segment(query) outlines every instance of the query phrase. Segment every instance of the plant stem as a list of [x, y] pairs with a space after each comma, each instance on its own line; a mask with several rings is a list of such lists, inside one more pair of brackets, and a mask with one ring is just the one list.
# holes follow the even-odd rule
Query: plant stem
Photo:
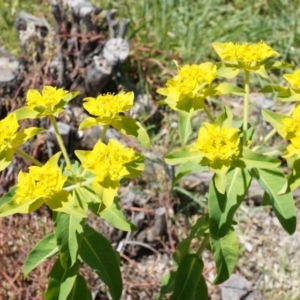
[[54, 128], [55, 133], [58, 143], [63, 154], [65, 160], [68, 167], [71, 168], [71, 163], [63, 141], [59, 131], [55, 117], [51, 115], [52, 116], [49, 116], [51, 121]]
[[198, 257], [201, 258], [202, 254], [206, 247], [209, 241], [210, 235], [211, 234], [206, 234], [204, 237], [204, 238], [196, 254], [197, 254]]
[[28, 154], [22, 150], [17, 148], [15, 148], [15, 152], [21, 156], [28, 160], [34, 164], [40, 167], [44, 165], [43, 164]]
[[249, 71], [245, 70], [245, 87], [244, 106], [244, 113], [243, 132], [243, 145], [246, 146], [247, 144], [247, 136], [248, 122], [249, 104], [249, 90], [250, 92], [249, 85], [249, 79], [250, 75]]
[[103, 128], [102, 132], [101, 133], [100, 140], [102, 143], [104, 139], [109, 126], [107, 125], [106, 124]]
[[205, 104], [204, 104], [203, 108], [205, 112], [210, 120], [210, 121], [214, 123], [215, 121], [215, 119]]

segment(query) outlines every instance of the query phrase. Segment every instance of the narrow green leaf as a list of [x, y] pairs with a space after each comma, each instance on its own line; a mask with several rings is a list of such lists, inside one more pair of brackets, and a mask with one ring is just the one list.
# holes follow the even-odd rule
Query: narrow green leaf
[[203, 166], [189, 161], [180, 165], [179, 165], [175, 172], [175, 175], [173, 181], [173, 186], [177, 184], [182, 178], [192, 172], [202, 172], [207, 171], [209, 170], [208, 166]]
[[201, 277], [201, 273], [203, 268], [203, 261], [194, 254], [189, 254], [182, 258], [177, 271], [176, 274], [174, 287], [174, 291], [170, 299], [173, 300], [194, 299], [195, 292], [199, 281]]
[[183, 258], [190, 253], [190, 244], [193, 238], [189, 237], [185, 239], [184, 239], [180, 242], [177, 244], [175, 252], [173, 254], [173, 258], [176, 263], [179, 264], [182, 259]]
[[178, 110], [178, 122], [180, 138], [182, 144], [185, 144], [188, 140], [189, 137], [192, 132], [191, 122], [192, 114], [193, 113], [182, 110]]
[[68, 300], [93, 300], [92, 295], [90, 291], [87, 286], [86, 282], [83, 276], [79, 274], [76, 277], [76, 279], [72, 289], [67, 299]]
[[24, 264], [23, 271], [24, 277], [27, 277], [28, 274], [40, 264], [45, 261], [48, 257], [50, 257], [58, 252], [58, 248], [56, 244], [56, 240], [54, 235], [55, 234], [51, 233], [38, 242], [34, 247], [29, 253], [26, 259]]
[[121, 118], [117, 120], [113, 120], [111, 125], [117, 129], [121, 132], [126, 135], [135, 137], [141, 144], [143, 146], [147, 149], [149, 149], [150, 145], [150, 139], [147, 132], [139, 122], [135, 120], [130, 117], [122, 116], [119, 117]]
[[290, 68], [294, 69], [295, 67], [294, 65], [281, 61], [267, 61], [269, 62], [265, 62], [264, 65], [266, 69], [280, 69], [284, 68], [282, 69]]
[[245, 167], [249, 169], [255, 168], [260, 165], [260, 168], [269, 169], [273, 169], [279, 166], [280, 164], [280, 160], [258, 153], [255, 152], [246, 147], [243, 147], [243, 153], [241, 158], [239, 160], [245, 164], [243, 167]]
[[276, 169], [271, 170], [259, 169], [253, 169], [251, 172], [252, 176], [256, 178], [258, 182], [265, 192], [270, 196], [271, 204], [278, 219], [282, 226], [290, 235], [294, 233], [296, 229], [296, 211], [292, 193], [289, 191], [284, 194], [278, 194], [282, 191], [282, 187], [286, 185], [286, 179], [280, 170]]
[[80, 250], [80, 254], [82, 258], [98, 275], [101, 279], [108, 287], [111, 295], [114, 300], [120, 299], [122, 292], [122, 279], [119, 266], [119, 262], [112, 247], [110, 242], [103, 236], [90, 227], [86, 227]]
[[217, 239], [211, 237], [211, 245], [213, 254], [217, 269], [217, 276], [214, 281], [214, 284], [219, 284], [227, 280], [231, 274], [235, 266], [238, 259], [239, 251], [239, 247], [238, 240], [236, 234], [232, 229], [224, 237]]
[[242, 202], [249, 188], [251, 181], [251, 177], [249, 173], [246, 169], [235, 168], [230, 170], [227, 174], [226, 194], [220, 194], [215, 188], [212, 183], [209, 190], [209, 197], [208, 201], [209, 205], [210, 227], [211, 234], [216, 238], [224, 237], [230, 229], [232, 225], [234, 214]]
[[82, 238], [84, 222], [84, 218], [76, 217], [75, 216], [59, 212], [56, 215], [54, 221], [54, 233], [57, 241], [57, 245], [60, 251], [60, 258], [62, 266], [67, 269], [71, 267], [76, 263], [78, 255], [79, 247]]
[[92, 117], [88, 117], [86, 118], [81, 122], [79, 126], [79, 130], [81, 130], [86, 129], [90, 127], [97, 126], [98, 124], [97, 120], [95, 120], [97, 119]]
[[196, 149], [194, 145], [195, 144], [191, 144], [175, 150], [168, 154], [165, 158], [166, 163], [170, 165], [183, 164], [187, 162], [192, 162], [197, 164], [201, 161], [203, 157], [202, 156], [199, 152], [195, 151], [192, 151]]
[[111, 225], [116, 228], [125, 231], [133, 231], [137, 230], [137, 227], [129, 221], [126, 218], [123, 212], [122, 211], [120, 206], [118, 202], [118, 198], [116, 196], [111, 206], [107, 209], [103, 211], [98, 212], [99, 208], [99, 204], [95, 203], [91, 203], [90, 206], [91, 210], [97, 215], [104, 219], [105, 220]]
[[47, 291], [45, 292], [44, 299], [47, 300], [66, 300], [71, 291], [73, 287], [81, 263], [78, 260], [70, 269], [66, 269], [61, 265], [59, 257], [55, 263], [50, 273], [48, 287]]
[[282, 101], [285, 102], [289, 102], [300, 101], [300, 94], [298, 90], [295, 90], [291, 88], [288, 88], [278, 93], [277, 98]]
[[0, 172], [7, 168], [11, 163], [14, 155], [15, 151], [14, 149], [4, 149], [0, 154]]

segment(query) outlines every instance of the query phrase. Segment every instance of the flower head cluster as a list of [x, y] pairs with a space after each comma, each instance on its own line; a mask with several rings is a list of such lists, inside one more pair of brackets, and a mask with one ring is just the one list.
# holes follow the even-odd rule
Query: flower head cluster
[[300, 69], [297, 70], [296, 70], [291, 74], [284, 74], [283, 77], [290, 83], [293, 88], [299, 89], [300, 87]]
[[44, 202], [51, 205], [51, 199], [61, 192], [67, 177], [62, 175], [61, 169], [56, 165], [53, 159], [50, 159], [46, 164], [41, 167], [33, 166], [29, 167], [29, 172], [27, 173], [20, 172], [18, 176], [18, 187], [16, 193], [15, 202], [19, 204], [27, 202], [33, 200], [43, 199], [43, 203]]
[[14, 141], [16, 137], [16, 133], [19, 128], [19, 125], [16, 117], [15, 114], [10, 114], [4, 119], [0, 121], [0, 152], [8, 148], [12, 148]]
[[209, 62], [208, 62], [197, 65], [196, 64], [190, 65], [185, 65], [182, 67], [178, 67], [178, 74], [174, 77], [166, 82], [166, 88], [161, 88], [157, 90], [158, 93], [168, 97], [175, 102], [173, 106], [176, 106], [176, 102], [189, 98], [192, 99], [202, 97], [203, 99], [203, 89], [212, 83], [216, 79], [217, 75], [217, 70], [215, 65]]
[[95, 180], [100, 183], [100, 184], [106, 180], [113, 182], [118, 185], [119, 180], [123, 177], [131, 176], [131, 172], [127, 165], [136, 160], [140, 156], [130, 148], [126, 148], [115, 140], [109, 140], [109, 143], [106, 145], [100, 141], [95, 144], [93, 150], [89, 151], [75, 151], [76, 155], [80, 160], [84, 168], [96, 175]]
[[230, 128], [221, 128], [220, 126], [208, 123], [204, 123], [204, 124], [200, 129], [198, 134], [198, 138], [195, 144], [196, 150], [194, 151], [199, 151], [208, 161], [209, 166], [214, 169], [219, 169], [223, 166], [229, 167], [231, 164], [231, 160], [237, 157], [240, 153], [239, 144], [240, 144], [239, 131], [238, 129]]
[[68, 95], [68, 91], [61, 89], [57, 89], [56, 87], [48, 86], [44, 86], [42, 91], [40, 94], [37, 90], [29, 89], [27, 93], [27, 98], [26, 102], [29, 109], [34, 110], [39, 112], [41, 114], [38, 116], [43, 116], [56, 115], [62, 112], [66, 101], [61, 101]]
[[119, 117], [119, 114], [127, 111], [131, 108], [133, 104], [134, 96], [133, 92], [129, 92], [127, 93], [121, 93], [116, 95], [110, 94], [100, 95], [96, 98], [88, 97], [89, 98], [84, 98], [85, 102], [83, 105], [86, 110], [92, 115], [96, 116], [97, 118], [96, 120], [98, 124], [105, 125], [110, 125], [111, 121]]
[[227, 43], [220, 43], [216, 42], [212, 44], [216, 52], [222, 60], [229, 62], [237, 63], [246, 69], [250, 69], [257, 66], [260, 63], [269, 58], [280, 55], [269, 46], [262, 41], [258, 43], [254, 44], [243, 43], [239, 44], [237, 43], [235, 44], [231, 42]]

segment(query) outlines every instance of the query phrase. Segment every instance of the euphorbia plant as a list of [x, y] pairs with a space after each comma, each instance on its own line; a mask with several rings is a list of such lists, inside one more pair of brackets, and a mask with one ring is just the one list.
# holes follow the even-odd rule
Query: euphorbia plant
[[[268, 79], [268, 69], [288, 67], [288, 64], [272, 60], [278, 53], [262, 41], [256, 44], [213, 43], [213, 47], [223, 62], [214, 65], [208, 62], [198, 65], [177, 66], [178, 74], [168, 81], [165, 88], [161, 88], [157, 92], [168, 97], [161, 102], [178, 112], [178, 127], [183, 147], [175, 150], [168, 154], [165, 159], [168, 164], [179, 165], [175, 174], [174, 183], [190, 172], [212, 171], [213, 175], [207, 196], [208, 206], [208, 215], [199, 218], [192, 228], [189, 236], [178, 244], [174, 256], [175, 270], [163, 278], [160, 298], [164, 299], [168, 293], [172, 293], [171, 299], [207, 299], [207, 289], [204, 278], [201, 274], [203, 268], [202, 253], [210, 245], [216, 265], [217, 273], [214, 283], [218, 284], [227, 280], [234, 269], [239, 253], [238, 239], [234, 230], [234, 215], [246, 196], [252, 180], [257, 180], [264, 192], [263, 203], [271, 205], [279, 221], [288, 234], [293, 234], [296, 227], [296, 213], [292, 191], [300, 185], [300, 130], [299, 123], [300, 117], [299, 105], [287, 117], [267, 110], [262, 111], [264, 118], [276, 128], [257, 144], [253, 139], [255, 132], [253, 125], [248, 123], [249, 109], [250, 77], [253, 72]], [[229, 107], [224, 107], [222, 113], [216, 116], [207, 106], [206, 101], [210, 97], [222, 94], [234, 94], [243, 95], [244, 99], [243, 119], [239, 120], [233, 115]], [[287, 175], [279, 168], [281, 163], [279, 159], [263, 153], [262, 146], [277, 132], [291, 142], [281, 156], [287, 160], [291, 172]], [[300, 71], [283, 76], [291, 83], [292, 88], [273, 86], [266, 87], [261, 91], [270, 92], [277, 91], [279, 99], [286, 101], [300, 101]], [[197, 140], [186, 145], [192, 131], [191, 120], [194, 115], [203, 109], [209, 120], [200, 124]], [[215, 79], [230, 78], [237, 76], [242, 71], [244, 75], [244, 90], [227, 83], [216, 83]], [[199, 240], [198, 250], [191, 251], [191, 241], [195, 238]]]
[[[5, 217], [17, 213], [30, 213], [45, 204], [52, 210], [54, 226], [53, 232], [45, 237], [35, 245], [26, 259], [23, 272], [25, 277], [37, 266], [51, 256], [59, 254], [50, 274], [48, 287], [45, 293], [45, 299], [92, 299], [91, 293], [87, 287], [84, 277], [78, 273], [81, 264], [85, 262], [93, 269], [107, 286], [113, 299], [120, 299], [122, 291], [122, 282], [119, 264], [119, 256], [105, 237], [95, 230], [87, 225], [88, 210], [107, 221], [116, 228], [126, 231], [134, 230], [136, 226], [128, 222], [118, 203], [117, 193], [122, 179], [138, 176], [144, 170], [144, 164], [142, 155], [114, 140], [109, 140], [107, 145], [103, 142], [107, 128], [111, 125], [126, 134], [136, 137], [144, 146], [149, 147], [150, 142], [147, 134], [140, 123], [128, 117], [120, 115], [130, 109], [133, 104], [133, 93], [121, 93], [117, 95], [106, 94], [95, 98], [87, 98], [84, 107], [97, 118], [89, 117], [81, 123], [81, 128], [97, 125], [104, 125], [103, 133], [91, 151], [74, 151], [79, 160], [70, 161], [69, 157], [58, 128], [56, 118], [64, 109], [65, 105], [77, 95], [55, 87], [45, 86], [40, 94], [37, 90], [29, 90], [27, 94], [26, 106], [13, 112], [0, 122], [0, 151], [1, 155], [0, 170], [5, 169], [11, 162], [15, 152], [34, 163], [27, 172], [20, 171], [16, 185], [5, 195], [0, 200], [0, 216]], [[52, 123], [61, 151], [55, 154], [44, 164], [18, 148], [32, 137], [45, 130], [38, 128], [30, 128], [17, 132], [19, 126], [18, 121], [29, 118], [48, 117]]]

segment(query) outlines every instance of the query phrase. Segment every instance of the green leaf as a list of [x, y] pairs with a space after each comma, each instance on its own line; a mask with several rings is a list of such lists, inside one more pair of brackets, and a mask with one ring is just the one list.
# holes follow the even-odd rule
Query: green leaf
[[66, 300], [71, 291], [73, 287], [81, 263], [78, 261], [69, 269], [63, 268], [60, 262], [60, 259], [58, 258], [55, 263], [50, 273], [48, 287], [47, 291], [45, 293], [44, 300]]
[[65, 213], [58, 212], [55, 216], [54, 221], [54, 233], [57, 241], [57, 245], [60, 251], [60, 256], [61, 264], [63, 268], [67, 269], [71, 267], [76, 263], [78, 255], [79, 247], [82, 237], [83, 233], [84, 219], [79, 217], [75, 217], [74, 215], [65, 214]]
[[191, 122], [192, 114], [193, 113], [182, 110], [178, 110], [178, 122], [180, 138], [182, 144], [185, 144], [188, 140], [189, 137], [192, 132]]
[[233, 65], [225, 64], [227, 63], [219, 62], [221, 63], [217, 63], [217, 75], [222, 77], [230, 79], [236, 77], [238, 74], [240, 70]]
[[24, 144], [25, 142], [36, 135], [41, 134], [39, 133], [45, 132], [45, 129], [41, 128], [33, 127], [29, 128], [27, 128], [23, 130], [20, 130], [16, 135], [12, 143], [14, 148]]
[[38, 199], [30, 200], [25, 202], [17, 203], [13, 200], [15, 199], [13, 197], [10, 201], [4, 204], [0, 207], [0, 217], [2, 217], [12, 215], [17, 213], [26, 214], [24, 213], [29, 213], [36, 210], [43, 205], [44, 202], [43, 199]]
[[176, 275], [176, 272], [172, 271], [163, 276], [161, 282], [161, 286], [160, 297], [162, 297], [166, 294], [173, 292], [174, 288], [174, 284]]
[[194, 300], [207, 300], [208, 298], [208, 291], [206, 283], [204, 277], [201, 275], [197, 285], [196, 288], [195, 293]]
[[216, 119], [214, 124], [220, 126], [222, 128], [230, 128], [232, 127], [232, 123], [233, 117], [231, 110], [226, 105], [224, 109], [224, 110]]
[[283, 120], [286, 116], [282, 114], [276, 113], [270, 110], [264, 109], [262, 110], [262, 114], [265, 120], [270, 123], [274, 128], [281, 136], [285, 138], [286, 137], [286, 133], [283, 130], [284, 127]]
[[120, 116], [120, 119], [111, 121], [113, 122], [110, 124], [121, 132], [126, 135], [135, 137], [141, 144], [143, 146], [147, 149], [151, 148], [150, 147], [150, 139], [147, 132], [139, 122], [135, 120], [130, 117], [122, 116]]
[[79, 274], [78, 274], [75, 281], [72, 289], [68, 297], [67, 296], [67, 300], [79, 300], [77, 299], [84, 300], [91, 300], [93, 299], [90, 291], [87, 286], [86, 282], [83, 276]]
[[120, 270], [119, 266], [119, 262], [112, 247], [110, 242], [103, 236], [90, 227], [86, 227], [80, 250], [80, 254], [82, 258], [97, 274], [100, 278], [108, 287], [111, 295], [114, 300], [120, 299], [122, 292], [122, 279]]
[[0, 154], [0, 172], [2, 171], [10, 165], [12, 161], [15, 151], [14, 149], [4, 149]]
[[239, 167], [245, 167], [249, 169], [255, 168], [260, 165], [260, 168], [269, 169], [273, 169], [279, 166], [280, 164], [280, 160], [272, 158], [273, 157], [268, 156], [258, 153], [255, 152], [246, 147], [243, 147], [242, 157], [239, 160], [245, 165], [236, 165]]
[[79, 130], [81, 130], [86, 129], [90, 127], [97, 126], [98, 124], [97, 120], [95, 120], [97, 119], [92, 117], [88, 117], [86, 118], [81, 122], [79, 126]]
[[251, 172], [252, 176], [256, 178], [258, 182], [265, 192], [270, 196], [271, 204], [278, 219], [282, 226], [290, 235], [294, 233], [296, 228], [296, 211], [292, 193], [289, 191], [284, 194], [279, 194], [282, 190], [282, 189], [286, 184], [286, 179], [280, 170], [276, 169], [271, 170], [257, 169], [253, 169]]
[[38, 242], [29, 253], [27, 257], [26, 258], [24, 265], [23, 270], [24, 277], [27, 277], [28, 274], [40, 264], [46, 260], [47, 258], [52, 256], [58, 252], [58, 248], [56, 244], [56, 240], [54, 235], [55, 234], [51, 233]]
[[278, 99], [284, 102], [289, 102], [300, 101], [300, 94], [298, 90], [295, 90], [291, 88], [287, 88], [287, 89], [282, 90], [277, 96]]
[[182, 164], [176, 169], [175, 174], [173, 181], [173, 186], [179, 182], [183, 177], [192, 172], [202, 172], [207, 171], [209, 170], [208, 166], [203, 166], [189, 161]]
[[176, 263], [179, 264], [182, 259], [187, 255], [190, 253], [190, 244], [193, 238], [189, 237], [185, 239], [184, 239], [180, 242], [177, 244], [175, 252], [173, 254], [173, 258]]
[[13, 186], [9, 191], [9, 192], [3, 195], [0, 199], [0, 209], [1, 211], [1, 207], [5, 204], [10, 202], [13, 198], [17, 189], [17, 186]]
[[234, 168], [227, 173], [226, 194], [221, 194], [216, 190], [215, 185], [211, 183], [209, 190], [209, 199], [208, 197], [209, 211], [210, 231], [213, 237], [218, 238], [225, 236], [230, 229], [232, 225], [234, 214], [237, 210], [244, 198], [249, 188], [251, 181], [251, 177], [249, 173], [246, 169]]
[[192, 151], [196, 149], [194, 144], [191, 144], [175, 150], [168, 154], [165, 158], [166, 163], [170, 165], [183, 164], [187, 162], [192, 162], [196, 164], [199, 164], [203, 157], [202, 156], [199, 152], [195, 151], [196, 152]]
[[[296, 160], [294, 161], [296, 162], [294, 162], [291, 174], [288, 177], [288, 183], [290, 187], [291, 191], [293, 191], [299, 187], [300, 185], [300, 159]], [[0, 202], [1, 204], [1, 199]]]
[[280, 61], [269, 61], [264, 63], [265, 69], [283, 69], [290, 68], [294, 69], [295, 67], [293, 65], [286, 62]]
[[95, 203], [91, 203], [90, 206], [91, 210], [97, 215], [104, 219], [105, 220], [111, 225], [116, 228], [125, 231], [133, 231], [137, 230], [137, 227], [129, 221], [127, 220], [120, 207], [117, 196], [114, 200], [114, 201], [110, 207], [106, 210], [98, 212], [99, 208], [99, 204]]
[[211, 169], [215, 171], [215, 173], [212, 180], [214, 181], [215, 186], [217, 189], [219, 193], [224, 194], [225, 192], [227, 180], [227, 175], [228, 167], [222, 166], [222, 168], [220, 169]]
[[242, 89], [236, 86], [229, 83], [220, 83], [216, 88], [216, 89], [219, 93], [219, 94], [223, 95], [230, 94], [242, 96], [245, 94], [245, 90]]
[[235, 266], [238, 259], [239, 251], [239, 247], [238, 240], [236, 234], [233, 230], [230, 230], [224, 237], [216, 239], [211, 236], [211, 245], [213, 254], [217, 269], [217, 276], [214, 281], [214, 284], [219, 284], [227, 280], [231, 274]]
[[170, 299], [173, 300], [194, 299], [196, 289], [201, 276], [201, 274], [203, 267], [203, 261], [194, 254], [189, 254], [182, 258], [177, 271], [176, 274], [174, 287], [174, 291]]
[[16, 116], [18, 121], [26, 119], [32, 119], [37, 118], [37, 117], [39, 114], [40, 113], [36, 111], [31, 109], [27, 106], [24, 106], [14, 111], [14, 112]]

